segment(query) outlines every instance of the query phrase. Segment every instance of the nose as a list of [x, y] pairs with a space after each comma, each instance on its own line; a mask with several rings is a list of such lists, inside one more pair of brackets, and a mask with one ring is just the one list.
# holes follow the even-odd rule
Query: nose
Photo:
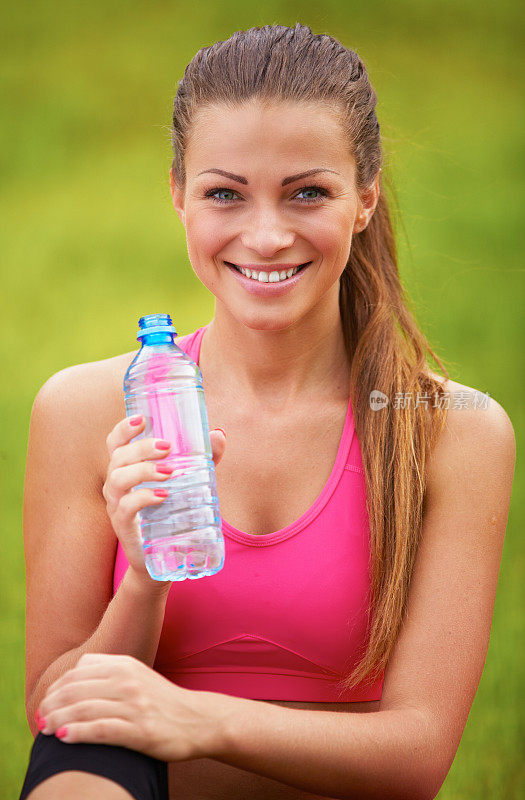
[[240, 237], [241, 242], [244, 247], [255, 252], [261, 257], [270, 258], [278, 251], [290, 248], [296, 239], [295, 234], [276, 211], [267, 208], [262, 211], [254, 212], [246, 222]]

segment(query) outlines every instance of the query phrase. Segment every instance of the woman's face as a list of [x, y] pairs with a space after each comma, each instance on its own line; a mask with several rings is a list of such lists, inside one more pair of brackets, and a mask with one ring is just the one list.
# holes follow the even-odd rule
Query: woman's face
[[[321, 104], [277, 103], [271, 105], [252, 100], [236, 107], [208, 106], [197, 113], [185, 155], [186, 183], [184, 189], [177, 188], [171, 178], [173, 203], [186, 229], [189, 258], [198, 278], [216, 296], [216, 314], [220, 306], [249, 328], [264, 330], [286, 329], [309, 314], [338, 314], [339, 279], [348, 259], [353, 233], [365, 228], [377, 203], [379, 179], [360, 199], [355, 186], [355, 163], [335, 114]], [[248, 269], [251, 277], [242, 276], [238, 268]], [[300, 267], [295, 275], [287, 277], [296, 266]]]

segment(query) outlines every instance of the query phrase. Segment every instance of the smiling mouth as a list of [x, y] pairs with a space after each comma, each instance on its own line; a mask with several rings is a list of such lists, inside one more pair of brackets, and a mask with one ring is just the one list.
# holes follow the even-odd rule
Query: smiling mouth
[[293, 269], [279, 271], [275, 270], [269, 272], [246, 269], [242, 268], [237, 265], [227, 261], [223, 262], [233, 268], [245, 277], [260, 283], [277, 283], [284, 282], [299, 272], [312, 263], [311, 261], [304, 263]]

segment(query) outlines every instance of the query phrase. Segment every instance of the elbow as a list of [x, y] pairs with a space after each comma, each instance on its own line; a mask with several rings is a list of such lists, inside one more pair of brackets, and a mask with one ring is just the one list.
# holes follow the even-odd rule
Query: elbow
[[[455, 756], [459, 742], [454, 745], [443, 737], [427, 717], [423, 727], [419, 726], [417, 735], [408, 751], [405, 751], [403, 759], [397, 766], [395, 773], [391, 777], [396, 789], [386, 795], [378, 793], [377, 797], [388, 796], [390, 800], [434, 800], [438, 794], [447, 776]], [[404, 769], [400, 768], [403, 763]]]
[[409, 780], [400, 790], [398, 794], [399, 800], [434, 800], [438, 794], [446, 778], [455, 755], [455, 752], [451, 758], [442, 758], [438, 748], [428, 751], [426, 758], [422, 760], [418, 769], [414, 769], [411, 774]]
[[452, 734], [451, 730], [443, 727], [435, 717], [420, 710], [418, 714], [419, 718], [419, 727], [416, 746], [411, 749], [408, 762], [411, 766], [411, 785], [406, 794], [400, 793], [399, 798], [403, 797], [409, 800], [434, 800], [438, 794], [447, 776], [456, 754], [460, 739]]
[[429, 766], [423, 783], [424, 789], [419, 796], [422, 800], [434, 800], [437, 796], [444, 783], [450, 769], [454, 757], [454, 755], [444, 767], [436, 758]]
[[[387, 788], [384, 784], [380, 787], [376, 787], [370, 796], [370, 800], [377, 800], [388, 796], [389, 800], [434, 800], [436, 797], [446, 777], [446, 773], [441, 773], [438, 775], [434, 764], [432, 769], [428, 769], [424, 773], [420, 770], [415, 774], [411, 772], [399, 778], [394, 782], [390, 782]], [[351, 794], [352, 800], [354, 800], [355, 795]]]
[[339, 795], [333, 795], [346, 800], [384, 800], [388, 797], [388, 800], [434, 800], [437, 796], [445, 779], [446, 774], [436, 779], [434, 774], [430, 775], [419, 775], [408, 774], [394, 780], [382, 780], [379, 784], [376, 780], [368, 784], [366, 788], [362, 787], [356, 792], [355, 784], [349, 792]]
[[349, 800], [386, 800], [434, 800], [438, 794], [447, 776], [450, 765], [446, 767], [440, 766], [439, 759], [434, 755], [430, 754], [423, 759], [418, 759], [418, 765], [405, 763], [404, 768], [400, 769], [399, 763], [395, 769], [386, 770], [380, 777], [377, 773], [372, 780], [369, 775], [357, 788], [354, 781], [349, 790], [343, 794], [334, 796]]
[[[425, 778], [416, 781], [410, 780], [410, 782], [402, 782], [402, 785], [397, 787], [397, 791], [388, 794], [389, 800], [419, 800], [434, 800], [436, 797], [443, 783], [444, 779], [439, 781], [429, 780]], [[376, 794], [374, 798], [384, 798], [386, 794]]]
[[422, 781], [418, 787], [409, 795], [403, 795], [404, 798], [412, 800], [433, 800], [437, 797], [446, 776], [443, 776], [443, 778], [437, 781], [431, 780]]
[[421, 781], [416, 787], [412, 787], [412, 793], [402, 794], [399, 795], [400, 799], [407, 800], [434, 800], [437, 796], [443, 784], [446, 777], [446, 773], [436, 780], [434, 777], [427, 777]]

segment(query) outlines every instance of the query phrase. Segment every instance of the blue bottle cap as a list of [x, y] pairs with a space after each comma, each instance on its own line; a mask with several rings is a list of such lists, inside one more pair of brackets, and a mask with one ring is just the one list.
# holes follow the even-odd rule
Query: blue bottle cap
[[152, 314], [143, 316], [139, 320], [139, 330], [137, 333], [137, 340], [140, 340], [143, 336], [155, 333], [174, 333], [177, 337], [177, 332], [172, 324], [172, 320], [169, 314]]

